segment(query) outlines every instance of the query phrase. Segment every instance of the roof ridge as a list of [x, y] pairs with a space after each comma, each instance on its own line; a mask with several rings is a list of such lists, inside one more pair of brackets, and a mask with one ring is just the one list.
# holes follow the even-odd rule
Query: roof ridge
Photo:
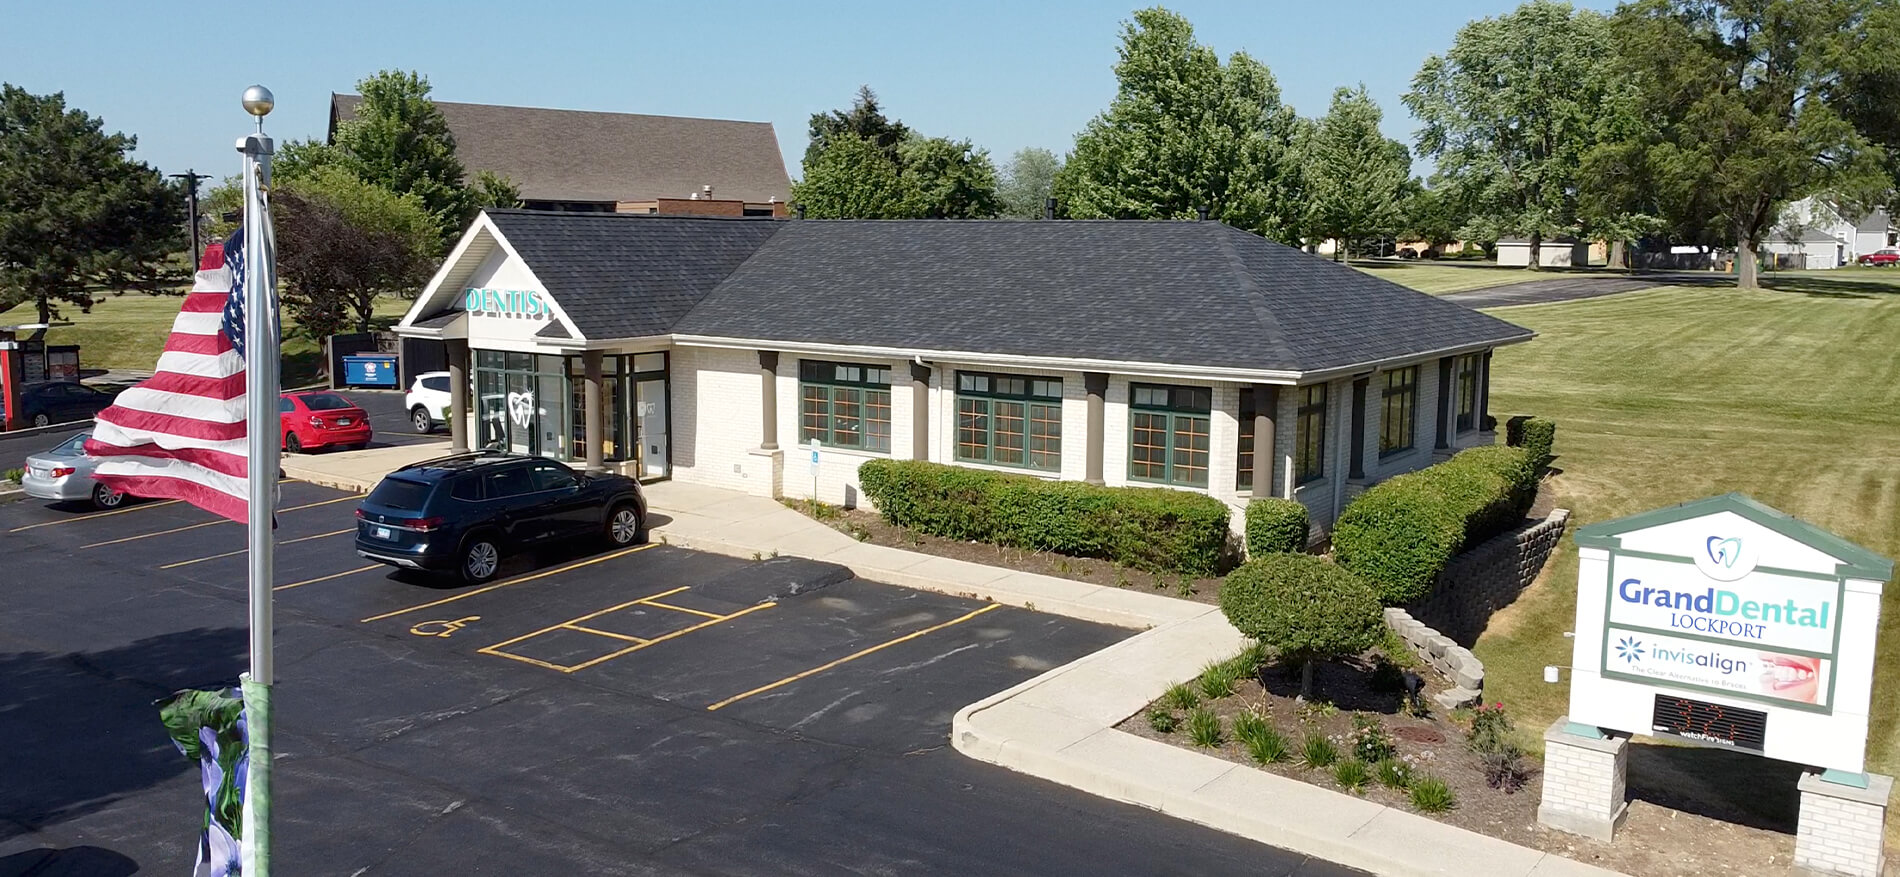
[[[661, 119], [674, 119], [694, 121], [773, 126], [771, 121], [660, 114], [599, 110], [574, 109], [554, 107], [530, 106], [430, 99], [433, 104], [509, 110], [613, 116], [628, 116]], [[359, 93], [339, 92], [332, 91], [333, 102], [336, 97], [348, 98], [359, 102], [364, 99]]]
[[699, 220], [756, 222], [780, 220], [780, 217], [764, 216], [731, 216], [696, 214], [665, 214], [544, 210], [517, 208], [483, 207], [483, 212], [493, 214], [522, 215], [541, 217], [552, 217], [580, 219], [652, 220]]
[[1229, 229], [1238, 233], [1251, 235], [1253, 233], [1221, 223], [1214, 223], [1215, 230], [1213, 234], [1248, 301], [1255, 318], [1259, 324], [1273, 352], [1291, 361], [1295, 359], [1294, 352], [1287, 343], [1282, 327], [1266, 301], [1265, 294], [1235, 248], [1232, 236], [1220, 230]]

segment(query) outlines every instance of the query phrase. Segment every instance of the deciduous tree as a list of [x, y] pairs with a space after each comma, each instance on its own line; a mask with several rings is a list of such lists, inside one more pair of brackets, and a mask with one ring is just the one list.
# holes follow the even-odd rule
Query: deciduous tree
[[968, 140], [958, 141], [946, 138], [913, 136], [899, 146], [900, 178], [904, 186], [906, 201], [903, 214], [917, 218], [952, 219], [987, 218], [997, 216], [1001, 206], [997, 193], [997, 174], [986, 150], [974, 147]]
[[1206, 207], [1214, 218], [1279, 240], [1294, 241], [1299, 237], [1303, 211], [1292, 185], [1297, 178], [1291, 144], [1297, 117], [1281, 102], [1278, 86], [1266, 67], [1243, 52], [1233, 53], [1224, 64], [1212, 49], [1195, 41], [1191, 24], [1179, 14], [1157, 7], [1138, 11], [1125, 26], [1115, 71], [1119, 90], [1108, 108], [1089, 122], [1055, 181], [1055, 193], [1067, 217], [1187, 219]]
[[1335, 91], [1329, 111], [1317, 124], [1305, 153], [1305, 176], [1312, 229], [1317, 237], [1333, 237], [1344, 252], [1355, 239], [1396, 232], [1403, 219], [1402, 200], [1409, 179], [1410, 155], [1402, 144], [1385, 137], [1380, 131], [1381, 111], [1362, 85], [1355, 89], [1340, 88]]
[[441, 246], [438, 226], [417, 195], [397, 195], [335, 166], [284, 181], [273, 194], [278, 267], [283, 305], [303, 330], [318, 339], [351, 327], [360, 332], [371, 331], [376, 298], [385, 294], [411, 294], [425, 281]]
[[1428, 57], [1403, 100], [1423, 125], [1416, 139], [1420, 153], [1437, 161], [1438, 178], [1471, 208], [1470, 229], [1481, 237], [1528, 236], [1531, 247], [1530, 268], [1539, 269], [1541, 242], [1550, 236], [1578, 233], [1577, 193], [1582, 156], [1593, 144], [1593, 120], [1600, 114], [1609, 88], [1612, 50], [1606, 18], [1597, 13], [1550, 0], [1532, 0], [1506, 15], [1473, 21], [1459, 30], [1448, 53]]
[[1856, 106], [1855, 88], [1870, 81], [1849, 72], [1884, 69], [1897, 49], [1881, 5], [1867, 0], [1638, 0], [1619, 9], [1613, 21], [1620, 67], [1637, 82], [1654, 122], [1649, 140], [1628, 154], [1648, 179], [1666, 181], [1671, 193], [1662, 206], [1676, 230], [1695, 230], [1737, 245], [1739, 286], [1756, 288], [1759, 245], [1787, 202], [1815, 193], [1868, 193], [1889, 183], [1880, 165], [1882, 154], [1843, 112]]
[[998, 188], [998, 194], [1004, 216], [1025, 219], [1042, 218], [1046, 201], [1051, 195], [1055, 177], [1062, 166], [1061, 159], [1049, 150], [1029, 146], [1016, 152], [1004, 166]]
[[34, 95], [11, 84], [0, 85], [0, 310], [33, 301], [39, 323], [59, 316], [58, 303], [72, 303], [89, 312], [96, 290], [161, 292], [185, 277], [176, 256], [186, 248], [184, 193], [150, 166], [129, 157], [137, 138], [120, 133], [106, 134], [101, 118], [67, 107], [63, 94]]
[[802, 180], [794, 184], [792, 195], [809, 217], [817, 219], [879, 219], [906, 218], [911, 205], [897, 167], [875, 143], [861, 137], [840, 135], [831, 138], [822, 150], [807, 160]]

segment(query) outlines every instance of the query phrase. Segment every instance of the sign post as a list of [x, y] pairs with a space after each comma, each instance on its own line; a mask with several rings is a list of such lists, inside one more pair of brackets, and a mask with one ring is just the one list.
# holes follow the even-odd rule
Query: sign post
[[[1862, 791], [1892, 781], [1863, 772], [1881, 594], [1893, 561], [1738, 494], [1729, 494], [1580, 528], [1575, 537], [1580, 549], [1569, 715], [1547, 732], [1547, 764], [1567, 767], [1547, 772], [1540, 822], [1608, 841], [1626, 812], [1623, 798], [1628, 737], [1641, 734], [1756, 754], [1820, 769], [1802, 784], [1804, 823], [1812, 784]], [[1797, 846], [1797, 865], [1811, 836], [1805, 826]]]
[[812, 500], [815, 509], [818, 500], [818, 481], [820, 469], [820, 442], [817, 438], [813, 438], [808, 441], [809, 455], [809, 470], [813, 481]]

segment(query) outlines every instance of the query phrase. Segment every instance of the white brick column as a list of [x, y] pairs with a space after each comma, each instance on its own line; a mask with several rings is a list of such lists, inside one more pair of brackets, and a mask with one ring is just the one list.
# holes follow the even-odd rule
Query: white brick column
[[1812, 873], [1858, 877], [1879, 877], [1884, 857], [1884, 820], [1893, 778], [1868, 773], [1868, 785], [1865, 789], [1824, 780], [1818, 773], [1803, 774], [1799, 782], [1800, 806], [1794, 864]]
[[1570, 732], [1568, 719], [1564, 717], [1557, 720], [1546, 732], [1543, 796], [1538, 812], [1538, 822], [1547, 826], [1609, 843], [1627, 814], [1626, 787], [1628, 739], [1620, 737], [1598, 738]]

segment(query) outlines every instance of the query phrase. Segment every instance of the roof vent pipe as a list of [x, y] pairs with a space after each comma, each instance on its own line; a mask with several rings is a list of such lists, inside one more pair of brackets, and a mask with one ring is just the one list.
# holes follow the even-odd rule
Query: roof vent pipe
[[700, 196], [701, 200], [713, 200], [713, 195], [714, 187], [709, 184], [702, 186], [702, 188]]
[[1197, 207], [1198, 219], [1200, 221], [1207, 221], [1209, 218], [1209, 209], [1206, 205]]
[[801, 203], [795, 205], [795, 209], [796, 217], [801, 220], [806, 218], [806, 206]]
[[1056, 216], [1057, 199], [1050, 197], [1045, 199], [1044, 206], [1043, 219], [1048, 220], [1054, 220]]

